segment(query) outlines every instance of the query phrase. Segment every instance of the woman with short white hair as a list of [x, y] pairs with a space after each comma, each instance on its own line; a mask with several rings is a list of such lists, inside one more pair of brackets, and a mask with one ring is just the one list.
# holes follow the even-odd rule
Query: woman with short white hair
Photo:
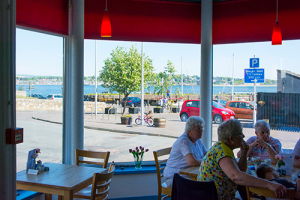
[[[277, 161], [275, 155], [279, 154], [282, 150], [282, 147], [281, 142], [277, 139], [270, 136], [270, 128], [269, 123], [268, 123], [264, 120], [258, 120], [255, 125], [255, 132], [256, 136], [251, 137], [246, 141], [249, 145], [249, 150], [247, 154], [247, 157], [251, 158], [252, 157], [259, 157], [263, 160], [267, 159], [271, 159], [271, 162], [276, 165]], [[239, 158], [241, 154], [239, 151], [237, 155]]]
[[191, 116], [186, 122], [185, 131], [175, 142], [172, 147], [172, 149], [164, 171], [164, 175], [165, 181], [168, 187], [172, 187], [172, 183], [174, 174], [187, 167], [200, 166], [202, 158], [203, 158], [207, 151], [200, 139], [202, 136], [204, 125], [204, 121], [201, 117]]

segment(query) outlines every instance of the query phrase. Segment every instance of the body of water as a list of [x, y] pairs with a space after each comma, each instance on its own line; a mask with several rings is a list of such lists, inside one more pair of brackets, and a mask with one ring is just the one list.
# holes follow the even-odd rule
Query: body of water
[[[31, 90], [31, 95], [32, 94], [40, 94], [46, 97], [50, 94], [63, 94], [63, 86], [61, 85], [33, 85], [35, 86], [35, 90]], [[213, 86], [213, 94], [225, 93], [226, 94], [231, 94], [232, 88], [231, 86]], [[254, 86], [235, 86], [234, 88], [234, 92], [237, 93], [253, 93], [254, 91]], [[189, 93], [196, 94], [200, 94], [200, 86], [194, 86], [186, 85], [188, 86], [183, 86], [183, 90], [185, 94]], [[257, 86], [256, 88], [256, 92], [267, 92], [276, 93], [277, 91], [277, 86]], [[96, 93], [95, 92], [95, 86], [93, 85], [85, 85], [84, 88], [84, 94]], [[98, 84], [97, 91], [99, 93], [101, 93], [107, 90], [99, 85]], [[172, 89], [172, 94], [175, 94], [176, 88], [179, 88], [181, 91], [181, 86], [173, 86]], [[27, 94], [28, 97], [30, 93], [30, 90], [26, 90]], [[150, 91], [153, 92], [153, 87], [150, 87]], [[17, 85], [17, 90], [20, 86], [22, 85]], [[145, 92], [148, 92], [148, 89], [146, 89]], [[24, 85], [24, 88], [26, 88], [26, 85]], [[113, 92], [116, 93], [118, 92]]]

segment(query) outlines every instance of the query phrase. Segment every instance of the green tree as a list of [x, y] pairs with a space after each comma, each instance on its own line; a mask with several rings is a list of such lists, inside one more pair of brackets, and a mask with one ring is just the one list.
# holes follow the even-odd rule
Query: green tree
[[24, 85], [21, 85], [18, 87], [18, 91], [24, 91], [25, 90]]
[[[123, 111], [123, 115], [125, 111], [125, 106], [127, 102], [127, 98], [132, 92], [136, 92], [141, 90], [141, 55], [133, 45], [127, 52], [127, 48], [122, 47], [118, 47], [114, 50], [112, 52], [110, 57], [104, 60], [105, 65], [100, 72], [100, 79], [104, 83], [100, 85], [105, 88], [109, 88], [110, 91], [115, 91], [119, 93], [124, 94], [125, 98], [125, 102]], [[154, 77], [152, 61], [149, 57], [144, 55], [143, 59], [144, 61], [144, 82], [146, 83], [153, 79]], [[145, 88], [148, 85], [144, 84]]]
[[175, 68], [174, 64], [169, 60], [167, 62], [167, 66], [165, 68], [166, 79], [167, 83], [170, 88], [170, 98], [171, 100], [171, 96], [172, 86], [175, 85], [172, 80], [173, 77], [176, 71]]

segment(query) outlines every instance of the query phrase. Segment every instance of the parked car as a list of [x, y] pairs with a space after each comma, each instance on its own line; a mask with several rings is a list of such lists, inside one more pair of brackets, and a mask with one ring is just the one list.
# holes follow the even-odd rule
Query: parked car
[[[31, 94], [31, 98], [32, 97], [40, 99], [48, 99], [40, 94]], [[30, 95], [29, 94], [29, 96], [30, 96]]]
[[47, 97], [48, 100], [62, 100], [63, 99], [63, 95], [57, 94], [49, 94]]
[[[139, 108], [141, 105], [141, 99], [138, 97], [127, 97], [127, 102], [126, 106], [134, 107], [138, 106]], [[123, 108], [125, 103], [125, 98], [123, 98], [122, 103]], [[145, 101], [144, 104], [145, 105], [146, 105]]]
[[[225, 107], [226, 108], [233, 110], [235, 112], [235, 116], [236, 118], [247, 119], [253, 119], [253, 113], [254, 107], [253, 103], [246, 101], [228, 101]], [[256, 109], [257, 111], [257, 108]]]
[[[212, 104], [212, 120], [216, 123], [221, 123], [226, 120], [235, 118], [235, 114], [232, 110], [225, 108], [221, 105], [213, 101]], [[200, 100], [186, 100], [182, 105], [181, 111], [180, 114], [180, 119], [185, 122], [190, 116], [199, 116], [200, 114]]]
[[214, 100], [213, 101], [218, 103], [225, 107], [225, 106], [227, 102], [226, 100], [216, 99]]

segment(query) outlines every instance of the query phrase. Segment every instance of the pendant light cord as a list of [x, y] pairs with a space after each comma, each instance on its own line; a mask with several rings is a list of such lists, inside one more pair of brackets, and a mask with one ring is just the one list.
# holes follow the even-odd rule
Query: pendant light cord
[[[105, 11], [107, 11], [107, 0], [106, 1], [106, 6]], [[277, 4], [278, 4], [278, 0], [277, 0]]]
[[277, 0], [276, 9], [276, 20], [278, 20], [278, 0]]

